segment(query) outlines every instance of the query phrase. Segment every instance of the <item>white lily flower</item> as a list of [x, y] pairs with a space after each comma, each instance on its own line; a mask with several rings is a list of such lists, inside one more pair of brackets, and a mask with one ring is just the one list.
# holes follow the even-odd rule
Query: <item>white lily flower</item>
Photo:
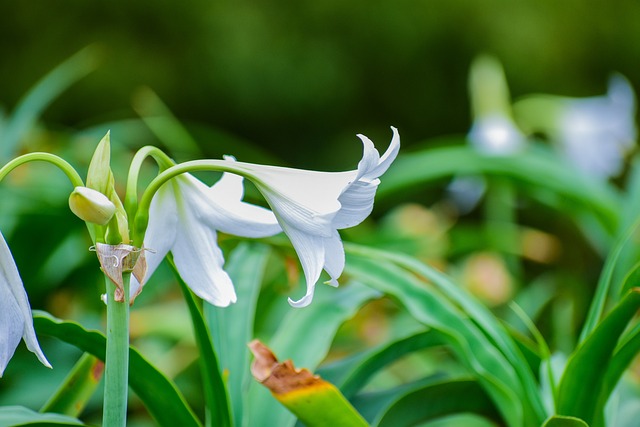
[[392, 127], [393, 137], [389, 147], [381, 158], [370, 139], [362, 135], [358, 135], [364, 145], [363, 157], [356, 170], [344, 172], [321, 172], [235, 162], [233, 168], [241, 171], [254, 182], [269, 204], [300, 258], [307, 284], [306, 295], [298, 301], [288, 300], [293, 307], [304, 307], [311, 302], [315, 286], [323, 269], [328, 273], [331, 279], [328, 284], [337, 286], [337, 280], [344, 268], [345, 258], [343, 245], [337, 230], [352, 227], [360, 223], [371, 213], [376, 189], [380, 182], [379, 178], [388, 168], [397, 156], [401, 144], [397, 129]]
[[154, 196], [150, 206], [148, 227], [145, 234], [144, 245], [149, 251], [145, 253], [147, 265], [146, 278], [141, 285], [132, 275], [130, 292], [132, 301], [140, 292], [144, 283], [152, 274], [167, 254], [171, 252], [180, 276], [195, 294], [214, 305], [224, 307], [236, 301], [236, 295], [230, 278], [223, 268], [224, 261], [223, 254], [217, 245], [216, 230], [230, 234], [253, 238], [269, 236], [279, 233], [281, 229], [274, 215], [268, 209], [242, 202], [243, 192], [242, 177], [236, 175], [225, 173], [217, 183], [210, 187], [188, 174], [177, 176], [162, 186]]
[[27, 348], [37, 356], [41, 363], [50, 368], [51, 366], [44, 355], [38, 343], [33, 324], [32, 314], [27, 295], [14, 260], [2, 233], [0, 233], [0, 378], [21, 339], [25, 341]]
[[557, 138], [566, 157], [584, 172], [604, 179], [619, 175], [622, 170], [625, 154], [632, 148], [636, 138], [635, 113], [635, 98], [633, 89], [625, 78], [620, 75], [614, 75], [609, 79], [608, 92], [605, 96], [577, 99], [563, 99], [560, 113]]

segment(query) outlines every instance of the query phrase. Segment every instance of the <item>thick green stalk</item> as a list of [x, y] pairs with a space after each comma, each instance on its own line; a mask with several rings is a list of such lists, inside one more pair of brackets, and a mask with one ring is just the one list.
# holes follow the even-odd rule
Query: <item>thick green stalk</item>
[[103, 414], [103, 425], [110, 427], [122, 427], [126, 426], [128, 383], [129, 349], [129, 287], [130, 273], [123, 273], [124, 295], [124, 302], [116, 302], [113, 297], [117, 286], [105, 276], [107, 292], [107, 338], [105, 368], [105, 386]]

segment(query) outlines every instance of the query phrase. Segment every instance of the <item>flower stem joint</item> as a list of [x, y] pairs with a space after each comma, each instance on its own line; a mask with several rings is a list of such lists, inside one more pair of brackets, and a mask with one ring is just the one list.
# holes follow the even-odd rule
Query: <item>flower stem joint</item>
[[[143, 253], [144, 249], [137, 248], [131, 245], [124, 244], [112, 245], [101, 243], [97, 243], [89, 249], [96, 252], [103, 271], [107, 276], [116, 286], [114, 297], [115, 302], [125, 302], [125, 295], [124, 282], [122, 277], [123, 273], [132, 273], [141, 282], [146, 272], [146, 261]], [[132, 299], [137, 295], [132, 295]]]

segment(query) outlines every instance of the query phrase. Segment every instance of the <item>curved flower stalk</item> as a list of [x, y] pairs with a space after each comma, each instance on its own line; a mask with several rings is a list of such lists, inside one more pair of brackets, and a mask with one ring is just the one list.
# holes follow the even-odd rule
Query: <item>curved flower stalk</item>
[[[256, 238], [269, 236], [279, 233], [281, 229], [273, 213], [266, 209], [242, 201], [243, 191], [242, 177], [236, 175], [225, 173], [215, 185], [209, 187], [191, 175], [185, 174], [176, 177], [166, 183], [157, 191], [152, 200], [149, 211], [149, 223], [144, 240], [144, 247], [150, 250], [145, 254], [147, 265], [146, 278], [150, 277], [167, 253], [171, 252], [180, 276], [195, 294], [214, 305], [224, 307], [236, 301], [236, 295], [230, 278], [223, 268], [224, 260], [222, 252], [217, 245], [216, 230], [233, 235]], [[144, 284], [132, 276], [131, 283], [131, 302], [140, 293]]]
[[28, 349], [35, 354], [43, 365], [51, 368], [39, 345], [34, 329], [30, 305], [17, 268], [4, 237], [0, 234], [0, 378], [21, 339], [24, 339]]
[[306, 295], [297, 301], [289, 299], [289, 303], [295, 307], [304, 307], [312, 301], [315, 286], [323, 269], [330, 275], [329, 285], [337, 286], [337, 280], [344, 268], [345, 260], [344, 249], [338, 230], [355, 226], [362, 222], [372, 211], [375, 193], [380, 182], [379, 177], [387, 170], [398, 154], [400, 141], [397, 129], [392, 126], [393, 136], [387, 151], [381, 156], [370, 139], [363, 135], [358, 135], [364, 145], [363, 156], [356, 170], [344, 172], [321, 172], [235, 162], [230, 165], [229, 170], [235, 169], [252, 181], [261, 192], [271, 207], [283, 230], [290, 240], [300, 259], [304, 272], [307, 285]]

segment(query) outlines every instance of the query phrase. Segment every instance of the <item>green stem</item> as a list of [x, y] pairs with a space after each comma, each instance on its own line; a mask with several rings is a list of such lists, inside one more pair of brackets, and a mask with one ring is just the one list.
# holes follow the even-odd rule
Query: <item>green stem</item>
[[252, 180], [256, 185], [262, 182], [251, 173], [252, 164], [248, 163], [214, 159], [212, 160], [197, 160], [180, 163], [165, 170], [152, 180], [144, 192], [141, 198], [137, 208], [133, 225], [133, 245], [137, 247], [142, 247], [142, 243], [149, 219], [149, 208], [153, 197], [163, 184], [177, 176], [188, 172], [205, 171], [230, 172]]
[[113, 297], [117, 286], [105, 276], [107, 292], [107, 338], [105, 368], [105, 386], [103, 414], [103, 425], [110, 427], [122, 427], [126, 426], [129, 357], [129, 287], [130, 273], [123, 273], [124, 295], [124, 302], [116, 302]]
[[80, 186], [84, 186], [83, 180], [77, 172], [68, 162], [56, 155], [50, 153], [38, 152], [34, 152], [17, 157], [9, 162], [0, 169], [0, 181], [2, 181], [12, 170], [21, 165], [33, 161], [44, 161], [55, 165], [65, 173], [74, 187]]
[[143, 162], [148, 157], [152, 157], [158, 165], [161, 171], [169, 168], [175, 164], [162, 150], [154, 146], [146, 146], [138, 150], [132, 160], [129, 170], [127, 180], [126, 192], [124, 200], [125, 210], [127, 214], [128, 218], [134, 218], [138, 203], [137, 190], [139, 175]]

